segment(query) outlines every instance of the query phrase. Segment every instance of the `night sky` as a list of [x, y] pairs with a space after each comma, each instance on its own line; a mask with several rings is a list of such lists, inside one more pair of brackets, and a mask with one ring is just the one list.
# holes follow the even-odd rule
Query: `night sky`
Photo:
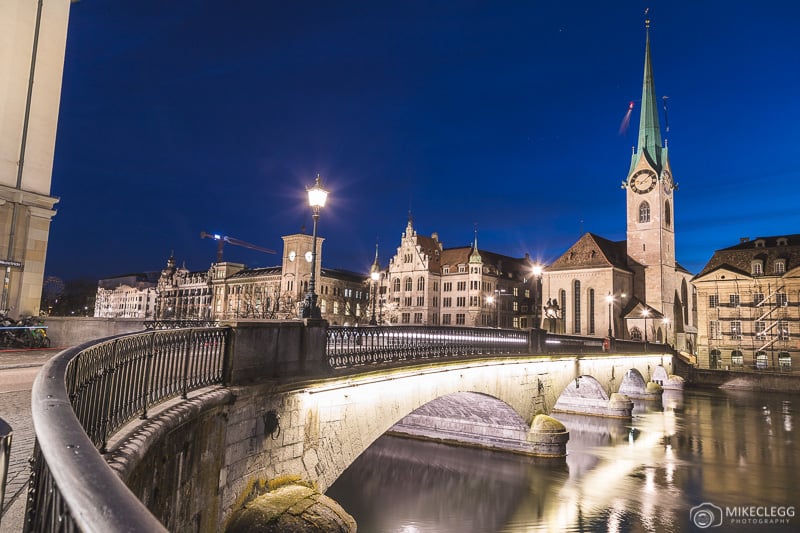
[[[171, 251], [190, 270], [206, 270], [215, 259], [215, 242], [200, 238], [200, 231], [221, 233], [281, 252], [281, 236], [312, 228], [304, 191], [318, 171], [331, 194], [320, 218], [319, 235], [325, 238], [323, 266], [367, 272], [378, 240], [382, 265], [395, 253], [410, 210], [420, 234], [438, 233], [446, 248], [470, 244], [476, 223], [480, 248], [508, 255], [553, 261], [587, 230], [613, 240], [625, 239], [625, 192], [621, 190], [637, 135], [645, 46], [644, 7], [650, 6], [652, 57], [657, 97], [668, 96], [668, 133], [661, 113], [662, 134], [668, 139], [673, 173], [680, 188], [675, 197], [677, 261], [696, 274], [716, 249], [733, 245], [742, 237], [800, 233], [800, 171], [797, 164], [800, 116], [800, 3], [770, 1], [572, 2], [396, 1], [81, 1], [71, 6], [52, 191], [60, 200], [51, 228], [46, 274], [66, 279], [108, 277], [163, 268]], [[227, 245], [224, 259], [254, 266], [280, 265], [280, 257]], [[630, 100], [637, 104], [627, 134], [618, 133]]]

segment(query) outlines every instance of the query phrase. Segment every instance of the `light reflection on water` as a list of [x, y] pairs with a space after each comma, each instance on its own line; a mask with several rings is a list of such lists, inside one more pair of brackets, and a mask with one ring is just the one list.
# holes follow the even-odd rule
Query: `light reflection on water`
[[[675, 394], [667, 390], [662, 402], [636, 402], [632, 421], [557, 414], [570, 431], [567, 462], [537, 459], [384, 436], [365, 452], [327, 492], [355, 517], [361, 533], [396, 532], [439, 532], [628, 531], [679, 532], [690, 531], [689, 509], [707, 501], [719, 506], [800, 505], [795, 489], [800, 471], [800, 451], [792, 430], [792, 415], [800, 397], [743, 392], [691, 391]], [[755, 527], [787, 531], [800, 530], [800, 516], [781, 527], [726, 524], [724, 530], [753, 531]]]

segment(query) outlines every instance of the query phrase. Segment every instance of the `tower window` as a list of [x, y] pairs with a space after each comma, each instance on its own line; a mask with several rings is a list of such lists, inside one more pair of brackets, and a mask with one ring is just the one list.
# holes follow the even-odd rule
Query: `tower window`
[[645, 201], [640, 204], [639, 209], [639, 223], [646, 223], [650, 222], [650, 207], [648, 202]]
[[669, 201], [665, 201], [664, 214], [665, 225], [666, 227], [670, 227], [671, 223], [671, 216], [670, 205]]

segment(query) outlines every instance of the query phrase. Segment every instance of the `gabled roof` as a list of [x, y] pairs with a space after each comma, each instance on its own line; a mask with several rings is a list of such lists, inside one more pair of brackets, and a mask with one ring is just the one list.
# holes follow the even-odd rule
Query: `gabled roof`
[[578, 269], [608, 267], [614, 267], [622, 270], [629, 271], [626, 245], [626, 241], [611, 241], [591, 233], [586, 233], [561, 256], [546, 268], [547, 271], [573, 270]]
[[664, 315], [656, 309], [642, 302], [636, 298], [632, 298], [623, 312], [623, 319], [645, 319], [644, 312], [647, 309], [647, 320], [660, 320], [664, 318]]
[[[525, 258], [516, 258], [484, 250], [477, 249], [481, 264], [485, 267], [487, 266], [494, 270], [493, 274], [502, 274], [506, 276], [510, 273], [513, 278], [530, 278], [531, 265], [529, 259]], [[456, 266], [462, 264], [468, 264], [477, 248], [471, 247], [463, 247], [444, 249], [441, 255], [440, 266]], [[451, 274], [456, 273], [451, 270]]]
[[739, 244], [715, 251], [710, 260], [695, 277], [696, 279], [722, 267], [743, 273], [745, 275], [750, 276], [752, 271], [752, 261], [757, 260], [762, 261], [763, 270], [766, 275], [774, 271], [775, 260], [781, 259], [785, 261], [785, 271], [789, 270], [800, 266], [800, 233], [780, 236], [760, 237], [753, 239], [743, 239]]

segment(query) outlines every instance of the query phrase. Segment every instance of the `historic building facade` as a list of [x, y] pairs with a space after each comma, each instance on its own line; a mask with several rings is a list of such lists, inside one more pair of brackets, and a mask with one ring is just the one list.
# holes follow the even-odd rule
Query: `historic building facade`
[[[262, 268], [248, 268], [243, 264], [231, 262], [214, 263], [205, 271], [190, 271], [184, 267], [177, 268], [174, 257], [170, 257], [158, 281], [155, 319], [217, 320], [244, 318], [277, 319], [295, 318], [299, 316], [300, 306], [310, 281], [312, 236], [305, 234], [283, 236], [284, 246], [281, 266]], [[368, 275], [321, 267], [322, 238], [317, 238], [316, 284], [317, 302], [323, 317], [332, 324], [347, 325], [366, 323], [369, 303]]]
[[54, 206], [58, 201], [51, 193], [51, 181], [70, 4], [69, 0], [38, 2], [27, 0], [3, 0], [0, 4], [0, 34], [2, 38], [2, 51], [0, 55], [0, 160], [0, 269], [4, 280], [0, 286], [0, 309], [9, 309], [12, 316], [37, 315], [39, 311], [51, 219], [55, 214]]
[[693, 353], [696, 341], [696, 309], [690, 273], [675, 261], [674, 196], [675, 186], [666, 142], [662, 142], [651, 62], [649, 34], [647, 30], [638, 144], [633, 154], [626, 180], [621, 184], [626, 192], [627, 229], [625, 241], [613, 242], [592, 234], [585, 234], [561, 256], [543, 271], [543, 297], [547, 299], [544, 326], [565, 334], [608, 336], [668, 343]]
[[435, 232], [430, 237], [417, 234], [410, 216], [396, 253], [383, 273], [380, 280], [379, 321], [395, 324], [479, 326], [523, 329], [535, 327], [534, 317], [536, 313], [533, 265], [529, 257], [515, 258], [478, 249], [476, 236], [472, 247], [444, 248]]
[[782, 236], [762, 237], [751, 240], [743, 238], [739, 244], [716, 251], [702, 270], [693, 280], [698, 293], [698, 358], [701, 365], [713, 368], [739, 368], [744, 367], [760, 369], [772, 368], [786, 370], [797, 364], [800, 350], [800, 234]]
[[156, 273], [140, 273], [99, 280], [95, 303], [94, 316], [106, 318], [133, 318], [150, 319], [155, 316], [157, 291], [156, 286], [158, 278]]

